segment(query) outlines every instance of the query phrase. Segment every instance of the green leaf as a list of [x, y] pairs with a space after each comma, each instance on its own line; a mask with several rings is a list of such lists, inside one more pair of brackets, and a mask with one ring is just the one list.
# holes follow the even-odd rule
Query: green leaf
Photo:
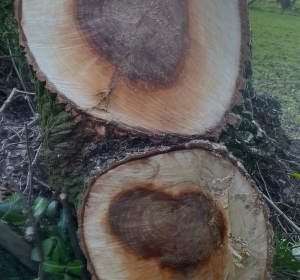
[[18, 205], [20, 206], [22, 205], [22, 201], [21, 197], [17, 194], [13, 194], [7, 198], [6, 201], [9, 202], [14, 205]]
[[57, 248], [56, 246], [52, 252], [51, 256], [51, 260], [57, 263], [59, 262], [59, 253]]
[[286, 270], [296, 272], [294, 271], [299, 271], [300, 269], [300, 263], [299, 261], [291, 260], [293, 259], [288, 259], [284, 261], [284, 265], [286, 269]]
[[64, 280], [74, 280], [74, 278], [70, 276], [69, 275], [64, 273], [63, 276], [64, 276]]
[[0, 218], [10, 222], [13, 223], [19, 223], [24, 221], [28, 218], [23, 214], [23, 210], [21, 206], [12, 204], [13, 203], [6, 202], [4, 203], [0, 203]]
[[295, 177], [295, 178], [300, 180], [300, 174], [296, 173], [292, 173], [291, 176]]
[[[49, 254], [53, 248], [56, 244], [56, 239], [52, 237], [51, 237], [43, 241], [42, 242], [42, 247], [44, 258], [47, 258]], [[31, 259], [35, 261], [40, 262], [41, 260], [38, 251], [37, 247], [35, 246], [32, 251], [31, 254]]]
[[55, 226], [54, 225], [52, 229], [53, 235], [54, 235], [59, 239], [65, 242], [66, 242], [68, 238], [67, 233], [68, 232], [63, 231], [61, 228], [56, 225]]
[[280, 243], [280, 248], [286, 248], [287, 244], [288, 246], [289, 240], [290, 239], [283, 239]]
[[56, 247], [58, 254], [58, 256], [59, 260], [60, 260], [65, 263], [66, 262], [70, 259], [69, 251], [65, 243], [60, 240], [59, 239]]
[[33, 205], [33, 207], [37, 207], [36, 206], [42, 199], [43, 198], [39, 196], [34, 200]]
[[43, 241], [42, 242], [42, 246], [43, 250], [44, 258], [48, 257], [48, 256], [51, 251], [53, 247], [54, 246], [55, 246], [57, 241], [56, 240], [55, 238], [51, 237]]
[[81, 271], [81, 270], [83, 267], [82, 262], [78, 260], [76, 260], [69, 262], [67, 265], [67, 270], [71, 273], [75, 275], [79, 275]]
[[47, 211], [46, 209], [46, 214], [49, 219], [55, 220], [57, 205], [57, 201], [52, 201], [48, 206]]
[[33, 212], [35, 217], [39, 217], [45, 209], [46, 208], [48, 204], [48, 200], [45, 198], [37, 197], [33, 205]]
[[62, 272], [66, 267], [63, 265], [61, 265], [53, 261], [48, 260], [43, 262], [42, 270], [48, 273], [55, 273]]

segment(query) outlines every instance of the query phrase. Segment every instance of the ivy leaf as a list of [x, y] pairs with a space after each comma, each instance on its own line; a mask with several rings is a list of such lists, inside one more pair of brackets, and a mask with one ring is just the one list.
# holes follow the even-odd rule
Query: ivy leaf
[[[55, 238], [50, 237], [42, 242], [42, 246], [44, 258], [47, 258], [53, 247], [53, 246], [57, 245], [53, 242], [55, 242]], [[37, 247], [35, 246], [32, 251], [31, 254], [31, 259], [35, 261], [40, 262], [41, 260], [38, 251]]]
[[55, 245], [56, 241], [55, 243], [56, 239], [51, 237], [47, 239], [42, 242], [42, 246], [44, 255], [45, 258], [49, 256], [49, 254], [51, 251], [54, 245], [55, 247], [56, 243]]
[[71, 273], [75, 275], [79, 275], [81, 271], [81, 270], [83, 267], [82, 262], [78, 260], [76, 260], [69, 262], [67, 265], [67, 270]]
[[23, 210], [21, 206], [19, 205], [15, 205], [11, 203], [7, 202], [3, 203], [0, 203], [0, 218], [12, 223], [20, 223], [26, 220], [27, 219], [26, 215], [23, 214]]
[[66, 262], [71, 259], [70, 258], [69, 250], [65, 243], [60, 240], [59, 240], [56, 249], [57, 247], [58, 256], [61, 261], [65, 263]]
[[33, 204], [33, 212], [35, 217], [39, 217], [43, 212], [47, 206], [48, 204], [48, 200], [45, 198], [37, 197]]
[[53, 225], [52, 232], [53, 230], [53, 235], [54, 235], [59, 239], [65, 242], [67, 242], [68, 237], [66, 232], [62, 231], [62, 229], [56, 225], [54, 227]]
[[59, 253], [57, 247], [55, 247], [51, 255], [51, 260], [52, 260], [57, 263], [58, 263], [59, 259]]
[[69, 275], [64, 273], [63, 276], [64, 276], [64, 280], [74, 280], [74, 278], [70, 276]]
[[295, 272], [300, 270], [300, 262], [289, 258], [290, 259], [286, 259], [284, 262], [284, 263], [286, 270], [290, 271], [294, 271]]
[[47, 211], [46, 209], [46, 214], [49, 219], [54, 220], [55, 220], [57, 205], [57, 201], [52, 201], [48, 206]]
[[13, 194], [7, 198], [6, 201], [14, 205], [17, 205], [21, 206], [22, 204], [22, 198], [17, 194]]
[[65, 266], [63, 265], [61, 265], [53, 261], [47, 260], [48, 261], [44, 261], [42, 267], [43, 271], [47, 272], [48, 273], [55, 273], [62, 272], [65, 268]]

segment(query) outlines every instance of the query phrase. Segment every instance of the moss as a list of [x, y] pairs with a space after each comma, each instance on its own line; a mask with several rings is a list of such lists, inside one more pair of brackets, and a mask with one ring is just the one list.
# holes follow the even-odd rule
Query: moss
[[68, 193], [70, 201], [74, 204], [78, 204], [83, 192], [85, 188], [85, 175], [86, 173], [81, 166], [75, 166], [70, 163], [79, 151], [83, 141], [78, 141], [75, 134], [73, 138], [69, 136], [76, 133], [76, 124], [68, 114], [65, 109], [65, 105], [58, 102], [55, 95], [44, 88], [44, 84], [40, 82], [36, 82], [36, 86], [37, 106], [39, 114], [42, 131], [43, 147], [43, 151], [47, 166], [47, 175], [49, 183], [53, 189], [59, 192]]

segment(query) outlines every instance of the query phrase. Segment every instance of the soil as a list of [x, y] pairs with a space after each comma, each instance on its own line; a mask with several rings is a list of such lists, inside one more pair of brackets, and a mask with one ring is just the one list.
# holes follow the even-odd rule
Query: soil
[[[25, 194], [31, 193], [32, 198], [42, 193], [47, 196], [50, 191], [43, 182], [45, 173], [43, 161], [41, 157], [42, 153], [40, 128], [38, 120], [38, 116], [35, 110], [34, 101], [34, 95], [29, 95], [22, 93], [16, 93], [4, 109], [0, 114], [0, 169], [2, 172], [0, 175], [0, 200], [14, 191], [11, 185], [7, 183], [3, 173], [4, 172], [11, 177]], [[29, 175], [29, 166], [28, 153], [30, 153], [32, 165], [33, 165], [32, 178], [32, 190], [30, 190]], [[25, 124], [27, 124], [28, 143], [29, 147], [27, 147], [26, 142]], [[5, 99], [0, 94], [0, 109], [3, 104]]]

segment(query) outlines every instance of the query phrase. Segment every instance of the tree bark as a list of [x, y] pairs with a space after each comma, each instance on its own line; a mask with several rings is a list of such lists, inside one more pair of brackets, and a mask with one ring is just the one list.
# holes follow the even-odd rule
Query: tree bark
[[250, 96], [251, 84], [245, 82], [251, 75], [249, 47], [250, 35], [245, 1], [230, 0], [225, 2], [220, 0], [132, 1], [54, 0], [50, 1], [16, 0], [16, 14], [20, 29], [20, 42], [25, 48], [28, 60], [33, 66], [39, 79], [56, 95], [51, 94], [37, 82], [37, 96], [43, 134], [45, 156], [48, 162], [50, 180], [52, 187], [66, 194], [80, 210], [78, 215], [84, 253], [88, 259], [93, 279], [251, 279], [271, 279], [270, 266], [272, 259], [271, 228], [268, 222], [268, 212], [256, 187], [242, 167], [220, 146], [204, 140], [222, 141], [250, 168], [262, 154], [258, 146], [264, 141], [261, 131], [252, 118]]

